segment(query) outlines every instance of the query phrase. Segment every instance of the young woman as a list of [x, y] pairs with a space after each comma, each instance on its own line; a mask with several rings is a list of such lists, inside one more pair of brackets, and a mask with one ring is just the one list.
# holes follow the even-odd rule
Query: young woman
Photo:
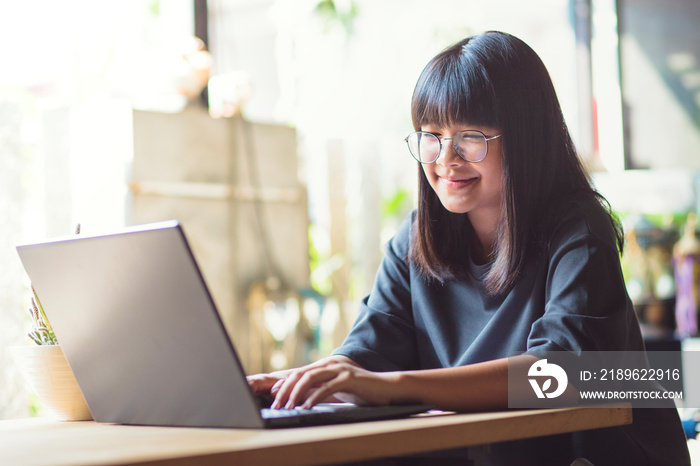
[[[623, 241], [621, 228], [602, 197], [591, 188], [568, 131], [548, 72], [535, 52], [522, 41], [505, 33], [490, 32], [461, 41], [436, 56], [424, 69], [415, 88], [411, 110], [415, 132], [405, 138], [411, 155], [419, 162], [419, 205], [389, 243], [371, 294], [363, 300], [356, 323], [344, 342], [330, 357], [296, 370], [248, 377], [254, 392], [274, 396], [273, 408], [308, 407], [327, 399], [373, 404], [418, 402], [456, 411], [508, 409], [508, 356], [543, 351], [642, 351], [644, 347], [636, 317], [624, 286], [619, 259]], [[634, 425], [497, 445], [488, 459], [495, 464], [569, 464], [575, 457], [585, 457], [597, 465], [689, 464], [687, 449], [676, 411], [672, 409], [634, 409]]]

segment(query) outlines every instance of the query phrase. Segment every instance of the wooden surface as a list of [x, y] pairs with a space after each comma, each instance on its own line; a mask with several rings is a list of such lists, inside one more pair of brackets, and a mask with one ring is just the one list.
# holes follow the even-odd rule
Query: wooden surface
[[0, 464], [17, 466], [28, 465], [172, 465], [177, 466], [209, 464], [214, 465], [318, 465], [409, 454], [461, 447], [481, 445], [503, 441], [632, 423], [632, 411], [629, 405], [621, 404], [598, 408], [575, 408], [463, 414], [430, 415], [407, 419], [317, 427], [269, 430], [178, 428], [115, 425], [90, 422], [60, 422], [42, 418], [0, 421]]

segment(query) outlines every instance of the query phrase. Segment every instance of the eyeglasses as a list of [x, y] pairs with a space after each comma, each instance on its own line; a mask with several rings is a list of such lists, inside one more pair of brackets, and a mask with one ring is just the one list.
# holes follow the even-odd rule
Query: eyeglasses
[[409, 134], [405, 139], [411, 154], [417, 161], [423, 164], [428, 164], [436, 162], [442, 152], [443, 147], [442, 141], [452, 141], [452, 145], [456, 153], [463, 159], [468, 162], [476, 163], [482, 161], [486, 156], [488, 152], [488, 141], [498, 138], [501, 134], [491, 137], [486, 137], [482, 132], [475, 130], [465, 130], [457, 133], [451, 138], [439, 138], [432, 133], [420, 131]]

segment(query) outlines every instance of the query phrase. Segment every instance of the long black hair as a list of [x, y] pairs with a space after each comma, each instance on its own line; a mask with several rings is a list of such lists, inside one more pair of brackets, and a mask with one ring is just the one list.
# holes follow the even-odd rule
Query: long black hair
[[[459, 41], [433, 58], [424, 69], [415, 87], [411, 108], [413, 125], [416, 130], [427, 124], [443, 127], [458, 124], [492, 127], [502, 133], [502, 151], [504, 175], [504, 190], [502, 212], [492, 259], [493, 263], [485, 279], [486, 291], [492, 295], [498, 295], [511, 287], [521, 273], [527, 258], [546, 242], [548, 233], [567, 202], [575, 199], [596, 201], [607, 211], [617, 237], [618, 247], [622, 251], [623, 237], [622, 229], [604, 198], [591, 188], [587, 174], [581, 163], [565, 122], [550, 76], [538, 55], [524, 41], [505, 33], [492, 31]], [[419, 169], [419, 198], [416, 223], [409, 258], [427, 278], [442, 281], [453, 279], [464, 267], [469, 245], [468, 235], [473, 234], [467, 215], [451, 213], [444, 208], [429, 183], [423, 171]]]

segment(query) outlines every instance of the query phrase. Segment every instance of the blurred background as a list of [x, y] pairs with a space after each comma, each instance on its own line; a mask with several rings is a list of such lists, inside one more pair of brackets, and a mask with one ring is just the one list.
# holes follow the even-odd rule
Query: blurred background
[[[700, 265], [692, 213], [697, 213], [700, 176], [700, 4], [695, 0], [489, 0], [129, 0], [96, 2], [88, 0], [0, 2], [0, 248], [0, 418], [22, 417], [41, 409], [18, 374], [7, 347], [29, 344], [29, 285], [14, 249], [16, 244], [72, 234], [79, 223], [83, 233], [98, 233], [123, 226], [173, 218], [180, 219], [247, 371], [259, 372], [300, 364], [322, 356], [339, 344], [354, 318], [357, 301], [369, 292], [384, 244], [415, 205], [416, 168], [402, 140], [412, 129], [409, 112], [412, 89], [422, 68], [433, 55], [468, 35], [495, 29], [518, 35], [539, 53], [551, 73], [568, 124], [593, 181], [623, 219], [629, 240], [622, 266], [648, 341], [692, 344], [697, 333], [697, 277], [690, 292], [679, 288], [678, 257]], [[676, 319], [679, 292], [693, 310]]]

